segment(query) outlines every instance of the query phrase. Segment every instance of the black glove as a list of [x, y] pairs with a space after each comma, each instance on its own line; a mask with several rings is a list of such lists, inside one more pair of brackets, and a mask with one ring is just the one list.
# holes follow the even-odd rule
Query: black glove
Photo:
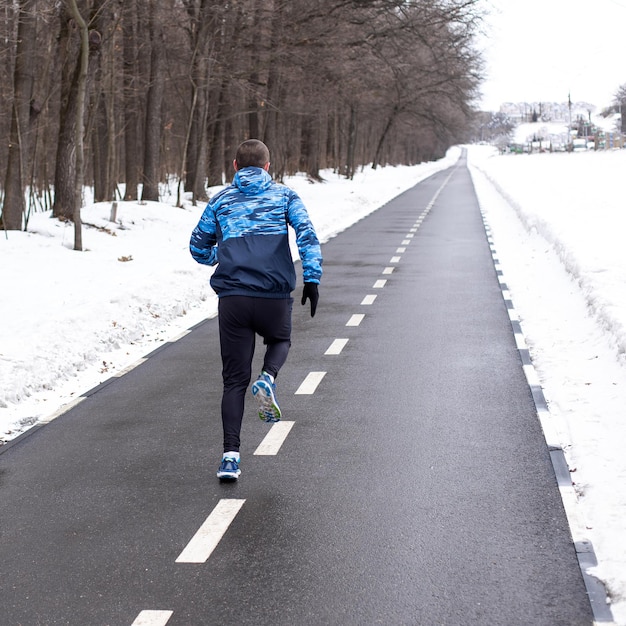
[[311, 312], [311, 318], [315, 315], [319, 297], [318, 289], [318, 285], [315, 283], [306, 282], [304, 285], [301, 303], [304, 306], [308, 298], [310, 300]]

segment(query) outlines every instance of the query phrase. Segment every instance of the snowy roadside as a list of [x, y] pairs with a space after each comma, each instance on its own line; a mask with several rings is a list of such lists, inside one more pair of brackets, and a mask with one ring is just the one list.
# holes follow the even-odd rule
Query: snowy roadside
[[[550, 409], [551, 420], [560, 437], [578, 497], [584, 532], [593, 545], [599, 564], [588, 572], [602, 580], [610, 594], [615, 623], [626, 625], [626, 490], [626, 425], [623, 420], [626, 403], [626, 363], [624, 359], [626, 308], [624, 293], [626, 262], [621, 240], [626, 220], [620, 200], [618, 171], [626, 166], [626, 153], [586, 153], [580, 154], [490, 157], [477, 146], [470, 149], [471, 171], [482, 209], [491, 228], [495, 247]], [[593, 184], [571, 184], [589, 179]]]

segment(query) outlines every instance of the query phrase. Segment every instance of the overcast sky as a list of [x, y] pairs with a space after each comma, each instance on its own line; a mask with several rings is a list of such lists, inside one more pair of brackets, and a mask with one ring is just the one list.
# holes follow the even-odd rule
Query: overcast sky
[[585, 101], [602, 108], [610, 104], [619, 86], [626, 83], [626, 0], [484, 0], [484, 4], [490, 14], [486, 18], [487, 38], [483, 44], [486, 63], [486, 80], [483, 85], [481, 109], [498, 110], [502, 102], [539, 102], [543, 101], [566, 102], [570, 91], [572, 101]]

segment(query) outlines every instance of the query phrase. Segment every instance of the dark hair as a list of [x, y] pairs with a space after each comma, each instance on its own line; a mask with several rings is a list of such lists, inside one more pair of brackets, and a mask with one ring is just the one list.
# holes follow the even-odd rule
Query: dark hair
[[259, 140], [251, 139], [243, 142], [238, 146], [236, 154], [236, 160], [238, 168], [241, 169], [247, 167], [264, 167], [269, 161], [269, 151], [266, 145]]

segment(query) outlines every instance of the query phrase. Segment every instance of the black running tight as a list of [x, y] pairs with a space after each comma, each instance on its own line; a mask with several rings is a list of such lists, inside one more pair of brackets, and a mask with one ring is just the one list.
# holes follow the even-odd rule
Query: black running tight
[[228, 296], [218, 299], [218, 313], [223, 381], [224, 386], [221, 409], [224, 434], [224, 452], [239, 450], [241, 426], [244, 410], [245, 397], [252, 377], [251, 368], [257, 334], [263, 338], [266, 349], [263, 364], [263, 370], [275, 377], [287, 359], [290, 346], [291, 328], [292, 298], [277, 299], [242, 296]]

